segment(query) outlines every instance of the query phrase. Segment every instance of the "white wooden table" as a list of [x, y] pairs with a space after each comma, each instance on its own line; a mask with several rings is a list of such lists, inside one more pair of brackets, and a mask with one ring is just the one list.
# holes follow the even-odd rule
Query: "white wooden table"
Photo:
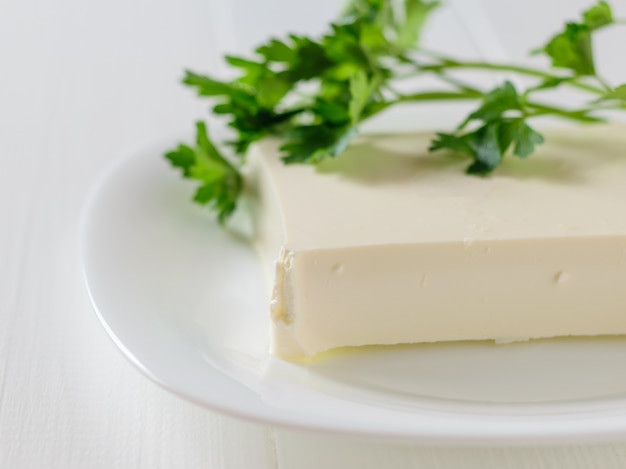
[[[90, 186], [107, 165], [122, 153], [168, 135], [187, 133], [193, 120], [203, 116], [205, 107], [177, 84], [183, 68], [216, 69], [215, 59], [221, 49], [245, 49], [272, 31], [319, 29], [336, 5], [334, 1], [273, 0], [265, 2], [208, 0], [32, 0], [25, 2], [1, 0], [0, 9], [0, 468], [213, 468], [308, 469], [429, 468], [626, 468], [626, 443], [552, 448], [441, 448], [401, 446], [322, 435], [300, 433], [236, 421], [195, 406], [168, 393], [137, 372], [114, 346], [93, 314], [79, 272], [77, 256], [77, 229], [82, 205]], [[586, 3], [559, 1], [536, 26], [545, 29], [563, 17], [556, 6], [566, 4], [570, 15]], [[523, 6], [491, 0], [482, 2], [491, 18]], [[503, 40], [502, 48], [483, 52], [494, 56], [505, 52], [514, 57], [522, 52], [514, 40]]]

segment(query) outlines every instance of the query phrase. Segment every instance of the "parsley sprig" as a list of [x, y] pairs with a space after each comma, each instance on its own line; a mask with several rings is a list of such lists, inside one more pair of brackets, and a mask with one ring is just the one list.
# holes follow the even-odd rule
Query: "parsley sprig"
[[[213, 101], [212, 114], [225, 116], [235, 138], [217, 146], [209, 139], [205, 123], [196, 123], [197, 138], [194, 145], [182, 144], [165, 155], [172, 165], [181, 168], [183, 176], [201, 182], [193, 200], [213, 209], [223, 224], [235, 209], [244, 184], [239, 168], [244, 162], [244, 155], [251, 144], [269, 135], [283, 138], [281, 150], [284, 163], [317, 163], [327, 158], [335, 158], [343, 153], [363, 122], [395, 105], [427, 101], [474, 100], [478, 105], [453, 132], [437, 133], [429, 150], [461, 153], [469, 158], [467, 173], [485, 175], [495, 170], [507, 154], [522, 158], [530, 156], [545, 139], [530, 123], [538, 116], [551, 116], [583, 123], [603, 122], [602, 110], [626, 110], [626, 84], [613, 87], [597, 73], [592, 44], [594, 32], [617, 23], [608, 2], [601, 0], [584, 12], [578, 21], [569, 23], [533, 53], [548, 58], [551, 66], [545, 70], [504, 63], [462, 61], [420, 48], [420, 37], [431, 13], [441, 5], [435, 0], [405, 0], [401, 4], [384, 0], [355, 0], [321, 38], [291, 35], [284, 39], [273, 38], [256, 49], [252, 58], [227, 56], [225, 61], [238, 72], [235, 79], [225, 81], [187, 70], [183, 83]], [[530, 79], [532, 83], [523, 90], [508, 80], [492, 89], [486, 90], [460, 80], [456, 71], [479, 70]], [[540, 101], [542, 92], [568, 87], [578, 91], [585, 97], [583, 105], [576, 108], [557, 107]], [[442, 87], [409, 93], [397, 91], [404, 80], [426, 74], [437, 77]], [[217, 148], [232, 147], [232, 158], [226, 156]]]
[[202, 183], [195, 193], [194, 201], [201, 204], [207, 204], [217, 212], [219, 222], [223, 224], [236, 208], [236, 203], [243, 187], [243, 179], [238, 169], [222, 155], [208, 137], [206, 126], [203, 122], [196, 122], [196, 141], [194, 146], [182, 144], [165, 155], [173, 165], [182, 169], [184, 177], [194, 179]]

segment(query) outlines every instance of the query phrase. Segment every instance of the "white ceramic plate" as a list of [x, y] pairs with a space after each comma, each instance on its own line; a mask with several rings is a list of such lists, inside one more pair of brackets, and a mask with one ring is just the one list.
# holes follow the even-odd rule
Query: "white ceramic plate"
[[404, 439], [422, 443], [468, 444], [524, 444], [588, 442], [626, 437], [626, 338], [550, 340], [497, 346], [490, 343], [467, 343], [350, 349], [325, 356], [313, 364], [292, 364], [267, 355], [269, 325], [264, 280], [256, 256], [244, 238], [218, 228], [205, 210], [189, 202], [194, 187], [170, 168], [161, 156], [163, 148], [152, 148], [124, 159], [101, 179], [85, 209], [81, 235], [81, 261], [92, 302], [104, 327], [127, 357], [150, 378], [180, 396], [217, 411], [268, 424], [382, 438]]

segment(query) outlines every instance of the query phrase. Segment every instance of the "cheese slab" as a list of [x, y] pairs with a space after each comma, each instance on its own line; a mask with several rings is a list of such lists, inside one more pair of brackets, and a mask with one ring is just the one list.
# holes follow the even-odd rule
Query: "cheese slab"
[[547, 142], [528, 161], [509, 156], [495, 174], [483, 178], [464, 174], [467, 159], [427, 151], [431, 135], [385, 135], [364, 137], [354, 143], [341, 157], [316, 165], [284, 165], [280, 159], [277, 140], [267, 140], [252, 148], [249, 157], [248, 180], [258, 249], [267, 268], [273, 294], [268, 308], [272, 318], [271, 352], [283, 358], [300, 359], [337, 347], [366, 345], [489, 339], [503, 342], [560, 336], [626, 334], [626, 128], [610, 125], [546, 131]]

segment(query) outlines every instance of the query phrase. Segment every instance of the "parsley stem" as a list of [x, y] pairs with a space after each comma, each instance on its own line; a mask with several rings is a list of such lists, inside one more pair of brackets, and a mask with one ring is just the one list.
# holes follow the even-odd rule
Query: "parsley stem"
[[[511, 72], [534, 77], [541, 78], [545, 80], [557, 80], [563, 78], [540, 70], [520, 66], [509, 64], [499, 64], [480, 62], [452, 62], [447, 63], [432, 65], [421, 66], [421, 70], [440, 71], [451, 69], [470, 69], [485, 70]], [[581, 82], [573, 78], [564, 82], [579, 89], [601, 95], [606, 94], [604, 90], [595, 86]]]
[[595, 116], [589, 115], [590, 110], [585, 109], [581, 110], [567, 110], [544, 104], [533, 102], [526, 102], [526, 107], [533, 109], [534, 112], [528, 114], [528, 117], [535, 117], [545, 115], [555, 115], [559, 117], [580, 122], [597, 123], [606, 121], [604, 119]]
[[604, 104], [594, 103], [586, 108], [586, 112], [605, 111], [626, 111], [626, 104], [613, 103], [611, 104]]
[[464, 92], [442, 91], [423, 92], [406, 95], [402, 95], [394, 102], [390, 102], [390, 104], [394, 104], [400, 102], [422, 101], [441, 100], [454, 100], [461, 99], [459, 100], [476, 99], [480, 98], [484, 95], [480, 91], [466, 90]]
[[610, 92], [612, 89], [611, 85], [604, 79], [601, 77], [597, 75], [595, 77], [597, 82], [604, 88], [604, 92]]
[[464, 82], [455, 78], [449, 76], [440, 72], [436, 74], [441, 80], [454, 86], [458, 88], [463, 91], [475, 94], [477, 96], [481, 96], [485, 94], [482, 91]]
[[402, 95], [398, 94], [396, 99], [378, 103], [378, 105], [364, 112], [361, 117], [361, 122], [397, 104], [411, 102], [435, 101], [472, 100], [478, 99], [482, 97], [483, 93], [479, 91], [469, 90], [465, 90], [464, 92], [444, 91], [430, 91], [406, 95]]

